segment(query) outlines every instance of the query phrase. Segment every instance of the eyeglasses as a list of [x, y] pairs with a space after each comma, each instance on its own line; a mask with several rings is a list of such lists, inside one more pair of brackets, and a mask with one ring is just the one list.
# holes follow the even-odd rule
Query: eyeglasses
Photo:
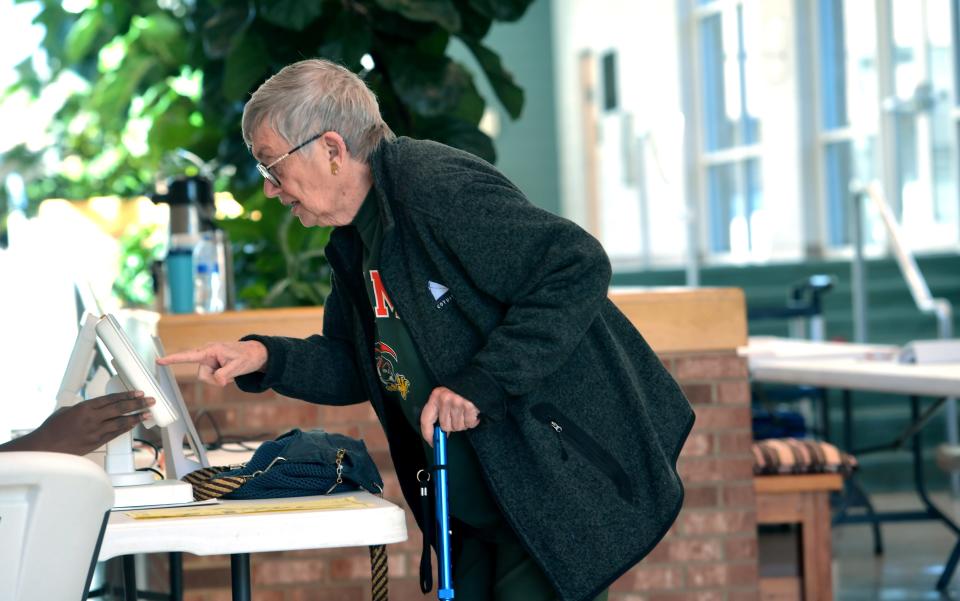
[[257, 163], [256, 167], [259, 173], [268, 181], [276, 187], [282, 187], [281, 182], [270, 170], [279, 163], [307, 145], [323, 136], [324, 132], [315, 135], [293, 148], [266, 166], [259, 162]]

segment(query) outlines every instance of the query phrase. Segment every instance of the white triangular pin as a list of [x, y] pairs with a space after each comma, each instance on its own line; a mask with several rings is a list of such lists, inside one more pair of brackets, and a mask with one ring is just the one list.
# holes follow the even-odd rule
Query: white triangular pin
[[435, 300], [438, 300], [444, 296], [449, 290], [446, 286], [432, 281], [428, 281], [428, 288]]

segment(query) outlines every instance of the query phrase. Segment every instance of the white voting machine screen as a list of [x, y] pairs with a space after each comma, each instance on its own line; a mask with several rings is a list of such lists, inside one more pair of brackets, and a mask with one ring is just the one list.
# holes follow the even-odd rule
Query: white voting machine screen
[[[187, 489], [181, 494], [189, 494], [189, 485], [175, 481], [194, 470], [208, 466], [205, 450], [187, 409], [172, 371], [169, 367], [156, 365], [155, 359], [164, 355], [163, 345], [155, 335], [152, 340], [152, 348], [146, 357], [141, 355], [116, 318], [109, 314], [98, 316], [87, 313], [83, 318], [57, 397], [60, 407], [72, 405], [83, 400], [123, 390], [139, 390], [156, 401], [143, 424], [146, 428], [160, 427], [164, 453], [167, 480], [159, 481], [166, 487], [148, 486], [158, 484], [150, 474], [135, 469], [130, 451], [133, 436], [128, 432], [107, 444], [104, 450], [96, 451], [89, 457], [99, 463], [98, 454], [102, 457], [102, 464], [116, 486], [123, 488], [124, 496], [134, 501], [120, 503], [120, 489], [116, 488], [118, 504], [128, 506], [155, 503], [155, 490], [175, 488], [171, 484], [183, 484]], [[151, 491], [134, 496], [134, 492], [139, 489]], [[191, 448], [191, 457], [187, 457], [185, 445]]]

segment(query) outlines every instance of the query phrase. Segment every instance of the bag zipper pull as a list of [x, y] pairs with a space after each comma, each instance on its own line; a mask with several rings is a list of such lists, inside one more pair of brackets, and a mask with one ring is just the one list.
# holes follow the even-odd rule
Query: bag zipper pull
[[343, 482], [342, 474], [343, 472], [343, 459], [346, 453], [346, 449], [340, 448], [337, 452], [335, 459], [336, 469], [336, 480], [327, 491], [326, 494], [330, 494], [337, 486]]
[[338, 450], [335, 461], [336, 463], [336, 476], [337, 474], [336, 484], [341, 484], [343, 481], [342, 477], [343, 469], [343, 459], [346, 453], [345, 449], [342, 448]]
[[555, 430], [560, 446], [561, 454], [561, 458], [564, 462], [568, 460], [568, 455], [564, 444], [563, 439], [562, 433], [563, 429], [556, 421], [550, 420], [549, 425]]

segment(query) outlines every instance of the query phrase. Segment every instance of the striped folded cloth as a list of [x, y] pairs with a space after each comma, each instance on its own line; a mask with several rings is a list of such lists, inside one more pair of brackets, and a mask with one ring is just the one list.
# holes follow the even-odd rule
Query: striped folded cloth
[[788, 438], [776, 438], [753, 442], [754, 475], [826, 473], [837, 473], [848, 475], [857, 469], [858, 463], [853, 455], [840, 451], [836, 446], [826, 442]]

